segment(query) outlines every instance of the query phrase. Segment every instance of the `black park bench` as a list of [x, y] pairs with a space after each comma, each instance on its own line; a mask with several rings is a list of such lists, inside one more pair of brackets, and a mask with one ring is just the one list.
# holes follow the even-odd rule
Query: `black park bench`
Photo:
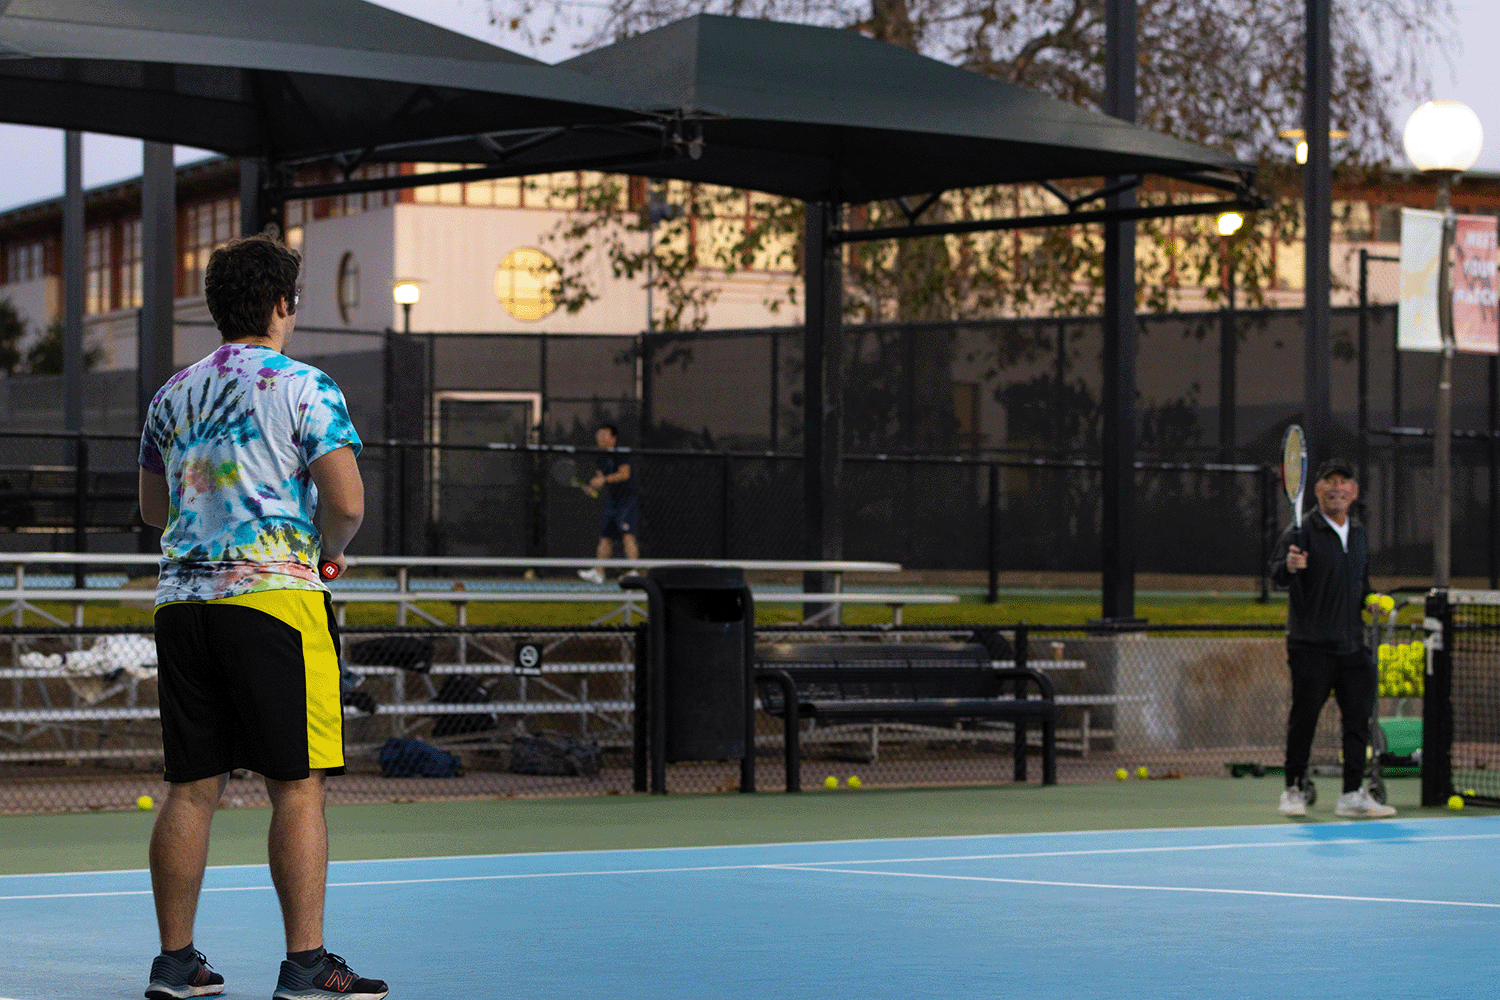
[[949, 724], [961, 721], [1014, 721], [1014, 779], [1026, 781], [1027, 723], [1037, 722], [1042, 728], [1043, 784], [1056, 784], [1056, 708], [1052, 681], [1038, 671], [1023, 667], [996, 667], [984, 645], [966, 643], [894, 644], [873, 642], [822, 644], [780, 643], [757, 647], [755, 678], [763, 710], [785, 720], [789, 781], [798, 772], [792, 761], [800, 761], [799, 720], [810, 716], [824, 724]]

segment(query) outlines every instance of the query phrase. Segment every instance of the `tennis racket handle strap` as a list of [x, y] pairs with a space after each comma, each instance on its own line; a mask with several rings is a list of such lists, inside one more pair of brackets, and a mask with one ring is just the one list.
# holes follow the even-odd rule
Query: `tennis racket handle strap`
[[319, 574], [322, 579], [326, 581], [331, 581], [337, 578], [341, 572], [339, 567], [333, 560], [321, 560], [319, 564]]

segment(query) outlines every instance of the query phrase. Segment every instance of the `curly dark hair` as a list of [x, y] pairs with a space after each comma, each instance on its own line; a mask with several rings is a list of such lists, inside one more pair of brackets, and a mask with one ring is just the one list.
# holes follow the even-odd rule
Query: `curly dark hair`
[[210, 312], [224, 341], [264, 335], [268, 330], [277, 302], [284, 298], [291, 312], [295, 312], [297, 281], [301, 260], [298, 252], [264, 235], [255, 235], [235, 239], [214, 250], [210, 256], [205, 274], [205, 294]]

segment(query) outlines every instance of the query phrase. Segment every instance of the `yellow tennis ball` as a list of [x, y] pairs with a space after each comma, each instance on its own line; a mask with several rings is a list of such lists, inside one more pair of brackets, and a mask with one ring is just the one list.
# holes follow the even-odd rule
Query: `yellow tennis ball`
[[835, 789], [840, 785], [837, 777], [829, 774], [824, 780], [824, 786], [828, 789]]
[[1463, 797], [1455, 794], [1450, 796], [1447, 802], [1448, 808], [1452, 810], [1460, 810], [1464, 808], [1465, 803]]
[[1379, 607], [1382, 612], [1389, 612], [1395, 609], [1395, 602], [1393, 597], [1389, 595], [1381, 595], [1379, 599]]
[[1139, 766], [1136, 771], [1136, 777], [1139, 779], [1145, 779], [1149, 778], [1149, 769], [1145, 766]]
[[1128, 773], [1124, 768], [1120, 768], [1115, 771], [1115, 776], [1118, 781], [1126, 781], [1128, 778]]
[[141, 795], [136, 801], [137, 808], [141, 811], [149, 811], [153, 809], [154, 803], [152, 797], [148, 795]]
[[847, 781], [848, 788], [859, 789], [862, 784], [861, 779], [856, 775], [851, 775]]
[[1467, 797], [1472, 797], [1477, 794], [1475, 790], [1471, 788], [1464, 790], [1463, 795]]

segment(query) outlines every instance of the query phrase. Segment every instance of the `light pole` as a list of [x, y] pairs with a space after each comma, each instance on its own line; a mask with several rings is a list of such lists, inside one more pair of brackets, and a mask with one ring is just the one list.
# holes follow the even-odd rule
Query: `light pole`
[[1233, 211], [1220, 214], [1216, 221], [1218, 231], [1223, 239], [1226, 279], [1226, 306], [1221, 315], [1220, 348], [1220, 398], [1219, 437], [1221, 462], [1232, 462], [1236, 435], [1237, 329], [1235, 319], [1235, 249], [1233, 239], [1245, 222], [1242, 214]]
[[392, 284], [392, 296], [394, 301], [403, 307], [403, 334], [410, 334], [410, 322], [412, 305], [419, 301], [420, 293], [417, 282], [413, 280], [403, 279]]
[[1455, 101], [1428, 101], [1410, 116], [1404, 132], [1404, 151], [1415, 168], [1437, 179], [1436, 207], [1443, 212], [1438, 278], [1438, 324], [1441, 343], [1434, 428], [1434, 586], [1445, 589], [1450, 582], [1452, 482], [1451, 471], [1451, 393], [1452, 363], [1456, 348], [1453, 324], [1450, 279], [1450, 250], [1455, 223], [1449, 196], [1449, 181], [1472, 166], [1482, 147], [1483, 131], [1477, 115], [1465, 105]]

